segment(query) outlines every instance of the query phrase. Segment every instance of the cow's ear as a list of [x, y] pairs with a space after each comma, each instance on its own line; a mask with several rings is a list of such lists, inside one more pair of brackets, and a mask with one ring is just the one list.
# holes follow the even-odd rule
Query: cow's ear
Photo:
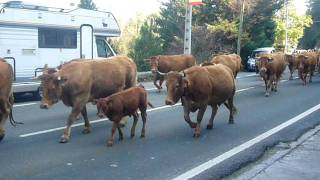
[[182, 81], [182, 85], [184, 89], [187, 88], [188, 88], [189, 84], [189, 82], [187, 78], [183, 77]]
[[114, 105], [113, 104], [112, 100], [108, 100], [107, 103], [106, 103], [108, 108], [110, 108]]
[[59, 85], [64, 85], [67, 80], [67, 78], [66, 77], [58, 76], [57, 75], [56, 79]]

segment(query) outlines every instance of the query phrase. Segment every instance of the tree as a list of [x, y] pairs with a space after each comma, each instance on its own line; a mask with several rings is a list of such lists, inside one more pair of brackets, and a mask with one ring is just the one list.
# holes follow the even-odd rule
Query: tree
[[[288, 39], [289, 49], [296, 49], [300, 38], [303, 36], [304, 30], [306, 27], [310, 27], [310, 26], [312, 22], [311, 16], [301, 16], [297, 15], [296, 9], [291, 1], [290, 3], [289, 1], [288, 8]], [[274, 17], [274, 22], [275, 20], [277, 29], [276, 27], [275, 41], [274, 46], [278, 49], [279, 49], [283, 50], [285, 45], [285, 31], [286, 27], [285, 23], [286, 17], [285, 7], [283, 7]]]
[[310, 27], [306, 28], [305, 28], [303, 37], [300, 41], [298, 46], [302, 49], [307, 49], [320, 48], [320, 30], [319, 32], [320, 26], [320, 0], [309, 0], [309, 5], [308, 9], [307, 14], [311, 16], [313, 23]]
[[132, 50], [135, 42], [139, 35], [140, 29], [146, 19], [147, 18], [140, 14], [137, 14], [137, 15], [130, 19], [127, 24], [126, 24], [121, 28], [122, 30], [121, 35], [119, 38], [115, 38], [111, 40], [111, 44], [119, 54], [128, 55]]
[[156, 23], [158, 27], [157, 32], [160, 36], [163, 41], [163, 45], [164, 51], [168, 54], [178, 54], [183, 53], [183, 40], [184, 36], [185, 6], [185, 0], [169, 0], [168, 2], [164, 2], [162, 3], [162, 7], [160, 9], [160, 16], [156, 19]]
[[138, 69], [138, 71], [145, 71], [150, 70], [149, 64], [144, 61], [144, 59], [150, 58], [152, 56], [158, 55], [163, 53], [163, 46], [162, 48], [163, 41], [160, 37], [156, 32], [157, 28], [157, 26], [155, 22], [156, 16], [152, 15], [151, 14], [145, 21], [141, 27], [139, 34], [139, 35], [136, 39], [133, 44], [133, 48], [129, 55], [132, 59], [133, 58], [137, 65]]
[[80, 4], [77, 6], [84, 9], [88, 9], [95, 10], [97, 9], [95, 3], [91, 0], [80, 0]]

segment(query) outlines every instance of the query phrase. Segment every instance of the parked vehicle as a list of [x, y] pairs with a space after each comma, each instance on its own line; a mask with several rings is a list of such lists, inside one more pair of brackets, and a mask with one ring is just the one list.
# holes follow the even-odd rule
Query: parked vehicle
[[247, 66], [247, 70], [250, 71], [255, 71], [257, 72], [258, 70], [256, 66], [256, 61], [257, 57], [261, 54], [268, 54], [273, 53], [275, 52], [275, 48], [271, 47], [265, 47], [263, 48], [259, 48], [253, 51], [252, 52], [251, 56], [248, 56]]
[[120, 28], [115, 18], [112, 13], [78, 8], [72, 10], [68, 10], [60, 8], [45, 7], [31, 4], [27, 4], [21, 1], [11, 1], [0, 4], [0, 57], [4, 57], [14, 67], [15, 81], [13, 88], [15, 93], [33, 92], [37, 93], [39, 90], [39, 82], [35, 81], [35, 76], [39, 75], [45, 64], [51, 67], [57, 66], [64, 62], [77, 58], [84, 58], [88, 59], [114, 56], [115, 53], [107, 42], [107, 38], [120, 36]]

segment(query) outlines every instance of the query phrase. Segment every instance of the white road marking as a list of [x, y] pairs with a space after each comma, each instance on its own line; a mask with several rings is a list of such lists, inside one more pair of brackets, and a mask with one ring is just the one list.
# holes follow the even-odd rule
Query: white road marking
[[25, 106], [36, 105], [38, 103], [28, 103], [24, 104], [16, 104], [12, 106], [14, 107], [20, 107]]
[[[66, 126], [62, 126], [64, 127], [61, 127], [50, 129], [34, 132], [25, 134], [19, 135], [19, 137], [23, 137], [22, 138], [31, 136], [43, 134], [56, 131], [62, 130], [66, 128]], [[173, 107], [182, 105], [180, 104], [182, 103], [178, 103], [172, 106], [167, 105], [150, 109], [147, 110], [147, 112], [150, 112], [159, 110]], [[92, 124], [100, 122], [107, 121], [108, 119], [109, 118], [104, 118], [102, 119], [101, 119], [90, 121], [91, 125]], [[250, 87], [248, 88], [242, 89], [235, 91], [237, 92], [241, 92], [249, 90], [254, 88], [255, 87]], [[72, 127], [76, 127], [84, 125], [84, 123], [79, 123], [77, 124], [73, 124]]]
[[248, 74], [250, 75], [240, 76], [235, 79], [245, 78], [246, 77], [257, 76], [259, 74]]
[[228, 151], [204, 163], [180, 175], [174, 178], [174, 180], [184, 180], [192, 178], [222, 162], [243, 151], [262, 141], [289, 126], [301, 120], [307, 116], [311, 114], [320, 109], [320, 104], [317, 105], [296, 116], [281, 124], [262, 134], [240, 145], [235, 147]]
[[146, 91], [157, 90], [157, 88], [149, 88], [147, 89], [146, 90]]
[[237, 92], [241, 92], [249, 90], [254, 88], [256, 87], [251, 87], [243, 89], [242, 89], [235, 91]]

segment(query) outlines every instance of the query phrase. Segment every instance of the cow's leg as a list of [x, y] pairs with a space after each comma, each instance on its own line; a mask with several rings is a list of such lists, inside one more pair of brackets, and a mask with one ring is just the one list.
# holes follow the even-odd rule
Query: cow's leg
[[141, 132], [141, 138], [144, 138], [145, 136], [145, 129], [147, 117], [146, 109], [141, 109], [143, 110], [139, 110], [141, 111], [141, 115], [143, 123], [142, 129]]
[[293, 75], [294, 69], [293, 65], [289, 65], [289, 67], [290, 75], [289, 80], [293, 80]]
[[233, 95], [232, 97], [228, 99], [229, 109], [230, 113], [229, 114], [229, 124], [234, 124], [234, 115], [236, 111], [234, 108], [235, 108], [233, 102]]
[[73, 103], [76, 105], [72, 108], [72, 110], [68, 118], [67, 125], [67, 127], [66, 127], [62, 136], [60, 140], [60, 143], [66, 143], [68, 142], [70, 138], [71, 128], [72, 124], [73, 124], [77, 117], [80, 113], [85, 105], [85, 103], [81, 102], [77, 103]]
[[200, 137], [201, 126], [201, 122], [203, 118], [203, 116], [207, 107], [207, 105], [204, 105], [200, 106], [197, 116], [197, 124], [195, 129], [194, 136], [196, 138]]
[[192, 122], [190, 118], [190, 108], [188, 107], [188, 103], [184, 103], [183, 107], [184, 111], [184, 118], [187, 123], [188, 123], [191, 128], [196, 128], [196, 123]]
[[310, 72], [309, 83], [313, 82], [312, 81], [312, 77], [314, 74], [315, 67], [311, 67], [310, 70]]
[[218, 106], [217, 105], [213, 105], [212, 108], [212, 112], [211, 116], [209, 120], [209, 122], [207, 126], [207, 129], [212, 129], [213, 128], [213, 124], [214, 118], [217, 112], [218, 108]]
[[86, 106], [85, 105], [81, 112], [82, 115], [84, 119], [84, 124], [85, 122], [84, 126], [85, 126], [83, 131], [82, 132], [83, 134], [87, 134], [91, 132], [91, 130], [90, 123], [88, 119]]
[[138, 121], [138, 117], [137, 113], [134, 113], [133, 116], [134, 120], [131, 130], [131, 137], [134, 137], [135, 135], [135, 129]]
[[119, 126], [119, 123], [118, 123], [120, 120], [120, 118], [114, 118], [113, 120], [113, 124], [111, 132], [111, 136], [108, 141], [107, 144], [107, 146], [112, 146], [114, 144], [115, 132]]
[[265, 96], [268, 97], [270, 94], [271, 87], [273, 82], [272, 78], [271, 78], [267, 81], [266, 90]]
[[123, 140], [123, 133], [121, 129], [121, 127], [118, 123], [118, 127], [117, 127], [119, 135], [119, 141]]
[[4, 130], [5, 126], [5, 125], [7, 118], [4, 117], [4, 114], [0, 114], [0, 143], [2, 141], [5, 135], [5, 128]]
[[159, 81], [160, 88], [162, 89], [162, 85], [164, 81], [164, 77], [161, 77]]
[[157, 83], [158, 79], [159, 80], [157, 75], [155, 73], [154, 76], [153, 82], [154, 84], [158, 90], [159, 93], [161, 89], [161, 88]]

